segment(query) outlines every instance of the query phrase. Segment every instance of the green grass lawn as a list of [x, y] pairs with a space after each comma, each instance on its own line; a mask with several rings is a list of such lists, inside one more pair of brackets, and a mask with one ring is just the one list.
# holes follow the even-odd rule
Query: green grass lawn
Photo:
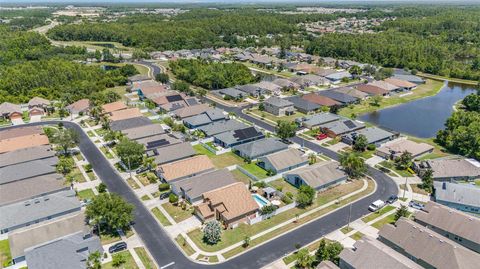
[[74, 181], [80, 183], [86, 182], [86, 180], [82, 173], [80, 171], [76, 166], [67, 176], [72, 178], [73, 180]]
[[394, 163], [390, 161], [385, 161], [387, 160], [380, 162], [379, 165], [383, 166], [393, 171], [399, 175], [399, 176], [404, 177], [412, 177], [413, 175], [409, 172], [405, 170], [403, 170], [397, 169]]
[[193, 216], [193, 207], [188, 205], [186, 210], [183, 210], [180, 206], [176, 206], [170, 203], [165, 203], [161, 205], [171, 217], [178, 223], [187, 219]]
[[395, 207], [390, 205], [387, 205], [379, 210], [370, 214], [365, 217], [362, 218], [362, 221], [366, 223], [370, 222], [386, 213], [387, 213], [395, 209]]
[[251, 179], [246, 175], [239, 170], [237, 169], [236, 169], [232, 171], [231, 172], [236, 180], [243, 183], [248, 184], [251, 182]]
[[173, 225], [170, 222], [161, 211], [157, 208], [153, 208], [151, 211], [154, 215], [159, 221], [163, 226], [168, 226]]
[[123, 256], [126, 262], [118, 267], [114, 267], [111, 261], [102, 265], [102, 269], [136, 269], [140, 268], [138, 267], [129, 251], [123, 251], [112, 255], [112, 257], [119, 256]]
[[343, 233], [346, 234], [354, 230], [353, 229], [353, 228], [345, 226], [346, 227], [343, 227], [339, 230]]
[[145, 248], [141, 247], [137, 247], [133, 249], [139, 257], [146, 269], [155, 269], [157, 268], [152, 260], [146, 251]]
[[195, 253], [195, 251], [189, 244], [182, 235], [179, 235], [179, 236], [175, 238], [175, 240], [177, 243], [183, 250], [188, 256], [190, 256]]
[[250, 163], [244, 163], [244, 164], [240, 166], [258, 179], [263, 179], [268, 177], [267, 172], [267, 171], [260, 167], [261, 166], [256, 165], [256, 162], [252, 162]]
[[[301, 214], [313, 209], [330, 201], [335, 200], [344, 195], [358, 189], [363, 185], [363, 181], [355, 181], [351, 183], [341, 185], [325, 191], [320, 194], [311, 206], [304, 209], [296, 208], [286, 211], [253, 225], [241, 224], [235, 229], [224, 230], [222, 233], [221, 241], [215, 245], [210, 245], [203, 242], [203, 233], [199, 228], [188, 233], [188, 235], [200, 249], [207, 251], [217, 251], [243, 240], [247, 236], [252, 236], [267, 229], [294, 218], [297, 214]], [[298, 223], [303, 223], [321, 215], [337, 206], [342, 204], [340, 202], [338, 205], [334, 205], [331, 209], [323, 209], [299, 220]], [[297, 226], [295, 222], [278, 229], [278, 233], [284, 232]], [[373, 184], [374, 183], [368, 185], [372, 185], [367, 191], [371, 191], [373, 188]], [[235, 252], [234, 251], [229, 254], [234, 256]], [[269, 237], [274, 236], [269, 232]]]
[[7, 266], [11, 265], [11, 258], [12, 260], [9, 243], [8, 239], [6, 239], [0, 241], [0, 268], [9, 267]]
[[135, 179], [129, 178], [127, 180], [128, 185], [132, 188], [134, 189], [138, 189], [141, 187], [133, 180]]
[[333, 138], [330, 140], [324, 143], [327, 144], [328, 146], [332, 146], [340, 142], [340, 138], [336, 137], [334, 138]]
[[387, 224], [391, 224], [395, 223], [395, 214], [392, 214], [372, 224], [371, 226], [378, 229], [382, 229], [380, 228]]
[[209, 151], [204, 147], [199, 144], [192, 147], [195, 149], [198, 154], [206, 155], [209, 157], [216, 168], [223, 168], [234, 165], [239, 165], [244, 163], [242, 158], [239, 156], [231, 152], [224, 153], [219, 155], [216, 155]]
[[356, 241], [360, 240], [363, 236], [364, 234], [358, 231], [358, 232], [355, 233], [350, 236], [350, 237]]
[[293, 115], [285, 116], [277, 116], [264, 111], [261, 111], [257, 108], [252, 108], [250, 111], [251, 113], [256, 115], [256, 116], [260, 117], [276, 122], [280, 120], [289, 121], [293, 121], [297, 118], [306, 116], [304, 115], [306, 114], [296, 111]]
[[147, 201], [152, 199], [147, 195], [143, 195], [141, 198], [142, 201]]
[[74, 155], [77, 160], [79, 161], [83, 161], [84, 159], [83, 155], [80, 153], [78, 153]]
[[108, 159], [113, 159], [113, 155], [111, 154], [109, 150], [102, 146], [101, 148], [100, 146], [100, 149], [105, 155]]
[[97, 180], [96, 179], [95, 175], [93, 171], [90, 171], [86, 173], [90, 180], [91, 181]]
[[137, 178], [143, 186], [146, 186], [151, 184], [151, 183], [148, 179], [145, 174], [140, 174], [142, 175], [137, 176]]
[[298, 190], [299, 189], [294, 186], [286, 181], [282, 178], [269, 182], [270, 185], [274, 188], [278, 190], [281, 190], [281, 192], [285, 193], [289, 192], [296, 196]]
[[475, 185], [480, 187], [480, 179], [476, 180], [475, 181]]
[[78, 196], [81, 200], [88, 199], [86, 200], [90, 199], [94, 199], [92, 198], [96, 196], [95, 195], [92, 189], [87, 189], [79, 191], [78, 192], [77, 194]]
[[90, 130], [90, 131], [87, 132], [87, 135], [90, 137], [94, 137], [95, 136], [94, 132]]

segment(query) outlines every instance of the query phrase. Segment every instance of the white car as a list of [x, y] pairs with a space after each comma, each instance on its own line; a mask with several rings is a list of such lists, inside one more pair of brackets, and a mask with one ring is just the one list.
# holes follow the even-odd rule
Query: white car
[[380, 209], [385, 206], [385, 202], [381, 200], [377, 200], [373, 202], [368, 208], [370, 211], [375, 212], [379, 210]]

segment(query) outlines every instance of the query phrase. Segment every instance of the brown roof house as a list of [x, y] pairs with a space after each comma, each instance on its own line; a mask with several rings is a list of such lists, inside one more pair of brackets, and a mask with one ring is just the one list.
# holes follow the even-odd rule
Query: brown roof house
[[49, 105], [50, 107], [51, 103], [49, 100], [39, 97], [33, 97], [33, 98], [29, 100], [28, 105], [29, 109], [31, 109], [34, 107], [42, 108], [42, 109], [46, 110]]
[[112, 112], [121, 110], [129, 108], [123, 103], [125, 102], [122, 101], [119, 101], [115, 102], [109, 103], [102, 105], [102, 109], [104, 113], [110, 113]]
[[13, 104], [8, 102], [3, 102], [5, 103], [0, 104], [0, 117], [4, 118], [5, 119], [21, 119], [23, 115], [21, 108], [21, 106], [17, 104]]
[[388, 78], [384, 80], [385, 82], [396, 86], [400, 88], [400, 90], [410, 90], [414, 89], [417, 85], [417, 84], [404, 80], [399, 79], [395, 78]]
[[246, 222], [248, 218], [255, 217], [259, 206], [255, 201], [250, 193], [242, 182], [237, 182], [223, 187], [203, 194], [203, 203], [195, 207], [195, 214], [204, 221], [216, 219], [223, 223], [226, 228], [235, 228], [238, 224]]
[[47, 136], [42, 134], [31, 134], [33, 135], [28, 135], [0, 140], [0, 154], [3, 153], [16, 150], [44, 145], [50, 144]]
[[311, 93], [310, 93], [303, 96], [302, 95], [302, 99], [319, 105], [324, 106], [330, 107], [335, 105], [339, 105], [342, 104], [328, 97], [317, 95], [319, 94]]
[[136, 108], [131, 108], [120, 110], [114, 111], [110, 113], [109, 112], [110, 116], [109, 118], [112, 122], [115, 121], [123, 120], [127, 119], [139, 117], [143, 116], [143, 115], [138, 108], [134, 107]]
[[428, 144], [424, 143], [419, 143], [405, 139], [397, 139], [386, 143], [376, 150], [376, 155], [384, 158], [389, 159], [400, 156], [404, 152], [406, 151], [412, 154], [413, 158], [418, 157], [424, 154], [433, 152], [434, 147]]
[[67, 106], [66, 108], [72, 116], [72, 117], [76, 117], [79, 115], [84, 114], [88, 112], [90, 108], [90, 103], [89, 99], [81, 99]]
[[369, 95], [378, 95], [385, 96], [389, 94], [389, 91], [386, 90], [377, 86], [376, 86], [369, 84], [363, 84], [356, 86], [356, 89]]
[[157, 172], [158, 176], [163, 180], [168, 183], [201, 174], [202, 173], [214, 170], [215, 168], [213, 164], [209, 158], [205, 155], [199, 155], [193, 157], [165, 164], [158, 167]]

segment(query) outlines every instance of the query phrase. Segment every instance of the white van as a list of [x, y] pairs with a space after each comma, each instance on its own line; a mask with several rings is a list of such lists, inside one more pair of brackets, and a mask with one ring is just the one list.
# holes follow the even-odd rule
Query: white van
[[375, 212], [382, 208], [384, 205], [385, 207], [385, 202], [381, 200], [377, 200], [373, 202], [368, 208], [370, 211]]

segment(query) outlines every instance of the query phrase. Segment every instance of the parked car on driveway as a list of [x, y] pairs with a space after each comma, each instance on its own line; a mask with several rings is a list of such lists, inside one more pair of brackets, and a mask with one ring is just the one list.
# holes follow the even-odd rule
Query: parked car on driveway
[[398, 196], [396, 195], [391, 195], [386, 202], [386, 203], [391, 204], [392, 204], [398, 200]]
[[409, 204], [409, 206], [415, 209], [422, 210], [424, 209], [425, 205], [414, 201], [410, 201]]
[[150, 167], [141, 167], [135, 170], [136, 174], [140, 174], [142, 173], [150, 170]]
[[328, 136], [325, 134], [323, 133], [316, 136], [317, 141], [318, 140], [322, 140], [327, 138]]
[[118, 243], [117, 243], [109, 247], [108, 251], [110, 252], [108, 253], [113, 253], [121, 251], [127, 249], [127, 244], [124, 242], [120, 242]]
[[381, 200], [377, 200], [373, 202], [368, 208], [370, 211], [375, 212], [379, 210], [380, 209], [385, 206], [385, 202]]
[[161, 200], [169, 198], [169, 195], [172, 193], [170, 192], [165, 192], [161, 194], [160, 193], [159, 199]]

